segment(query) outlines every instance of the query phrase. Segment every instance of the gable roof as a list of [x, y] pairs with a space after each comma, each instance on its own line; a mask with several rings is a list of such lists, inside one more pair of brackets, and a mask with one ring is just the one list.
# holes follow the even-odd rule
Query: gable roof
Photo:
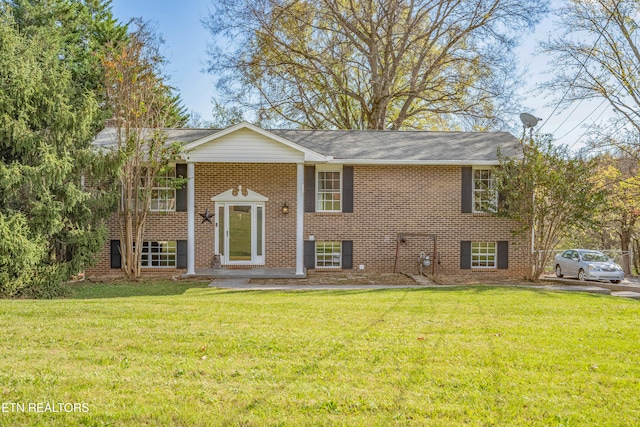
[[297, 144], [307, 147], [313, 146], [315, 150], [327, 156], [332, 156], [335, 162], [363, 163], [376, 164], [401, 163], [434, 164], [498, 164], [497, 153], [498, 147], [505, 156], [517, 156], [521, 151], [519, 140], [508, 132], [443, 132], [421, 131], [363, 131], [341, 130], [270, 130], [269, 132], [285, 138]]
[[[194, 151], [204, 144], [214, 141], [241, 129], [248, 129], [305, 154], [305, 160], [313, 162], [325, 162], [342, 164], [414, 164], [451, 165], [498, 165], [497, 152], [499, 148], [504, 156], [518, 156], [522, 153], [519, 141], [513, 134], [505, 132], [443, 132], [421, 131], [313, 130], [276, 129], [266, 130], [248, 123], [242, 123], [225, 129], [166, 129], [168, 136], [167, 143], [179, 142], [184, 144], [185, 151]], [[94, 145], [100, 147], [109, 147], [115, 144], [115, 129], [106, 127], [94, 140]]]
[[326, 161], [326, 157], [312, 148], [293, 143], [289, 140], [262, 128], [246, 122], [243, 122], [216, 132], [204, 137], [184, 145], [183, 149], [186, 154], [197, 149], [205, 144], [209, 143], [241, 130], [248, 130], [281, 144], [286, 147], [297, 151], [301, 153], [306, 161], [312, 161], [321, 162]]

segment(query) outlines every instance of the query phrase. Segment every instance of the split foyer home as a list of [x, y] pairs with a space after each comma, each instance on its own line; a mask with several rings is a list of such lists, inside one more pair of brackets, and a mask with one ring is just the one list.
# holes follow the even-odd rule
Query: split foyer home
[[[307, 270], [360, 270], [366, 272], [419, 272], [452, 275], [493, 275], [521, 277], [526, 273], [528, 242], [512, 235], [513, 222], [492, 215], [490, 211], [496, 205], [497, 195], [493, 187], [492, 170], [498, 165], [497, 150], [508, 156], [520, 153], [519, 141], [509, 133], [401, 131], [267, 130], [248, 123], [243, 123], [224, 129], [167, 129], [168, 142], [181, 142], [183, 156], [169, 172], [170, 176], [187, 177], [187, 184], [179, 190], [164, 186], [160, 178], [155, 185], [146, 229], [142, 261], [145, 271], [192, 275], [216, 269], [282, 269], [303, 278]], [[88, 276], [118, 274], [121, 265], [119, 229], [115, 213], [109, 223], [109, 239], [96, 266], [86, 271]], [[96, 146], [107, 147], [115, 143], [115, 129], [106, 128], [95, 139]]]

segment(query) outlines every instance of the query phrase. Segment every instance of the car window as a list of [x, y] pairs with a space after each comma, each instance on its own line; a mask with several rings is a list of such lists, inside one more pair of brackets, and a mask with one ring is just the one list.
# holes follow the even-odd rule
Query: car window
[[582, 256], [582, 260], [589, 262], [606, 262], [608, 261], [608, 257], [602, 253], [598, 252], [585, 252]]
[[563, 259], [564, 258], [569, 259], [571, 258], [571, 252], [573, 251], [568, 250], [566, 251], [562, 254]]
[[576, 261], [579, 260], [579, 257], [577, 252], [576, 251], [572, 251], [571, 259]]

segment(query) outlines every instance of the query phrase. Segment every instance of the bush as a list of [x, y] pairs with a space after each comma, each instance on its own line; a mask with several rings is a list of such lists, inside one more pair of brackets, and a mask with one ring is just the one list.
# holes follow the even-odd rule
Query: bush
[[61, 285], [63, 278], [59, 268], [55, 266], [42, 265], [47, 255], [47, 242], [40, 236], [33, 236], [28, 226], [26, 217], [21, 213], [5, 214], [0, 211], [0, 298], [19, 297], [51, 298], [62, 293]]

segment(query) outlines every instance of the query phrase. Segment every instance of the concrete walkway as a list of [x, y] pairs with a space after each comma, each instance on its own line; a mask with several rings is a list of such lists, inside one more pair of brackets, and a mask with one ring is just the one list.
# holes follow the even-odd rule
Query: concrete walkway
[[583, 282], [573, 278], [558, 278], [554, 276], [546, 276], [540, 279], [548, 283], [558, 284], [569, 288], [576, 287], [599, 287], [609, 290], [610, 295], [640, 300], [640, 279], [636, 278], [626, 278], [619, 284], [614, 284], [607, 281], [587, 281]]
[[216, 279], [207, 286], [211, 287], [225, 289], [250, 290], [355, 290], [378, 289], [422, 288], [429, 287], [422, 285], [383, 285], [361, 284], [341, 284], [337, 285], [319, 284], [302, 284], [298, 285], [284, 284], [259, 285], [250, 283], [250, 279], [244, 278], [240, 279]]
[[[335, 285], [319, 284], [305, 284], [297, 285], [285, 284], [261, 285], [251, 284], [249, 278], [237, 278], [223, 279], [214, 279], [208, 286], [215, 288], [254, 291], [258, 290], [281, 291], [337, 290], [369, 290], [392, 289], [430, 289], [459, 287], [465, 285], [437, 285], [433, 284], [423, 285], [418, 284], [412, 285], [398, 285], [346, 284]], [[560, 284], [554, 284], [530, 285], [526, 284], [518, 285], [490, 285], [497, 286], [507, 287], [511, 286], [549, 291], [559, 291], [582, 292], [623, 297], [635, 299], [640, 299], [640, 293], [629, 291], [613, 291], [605, 287], [586, 285], [568, 285]]]

